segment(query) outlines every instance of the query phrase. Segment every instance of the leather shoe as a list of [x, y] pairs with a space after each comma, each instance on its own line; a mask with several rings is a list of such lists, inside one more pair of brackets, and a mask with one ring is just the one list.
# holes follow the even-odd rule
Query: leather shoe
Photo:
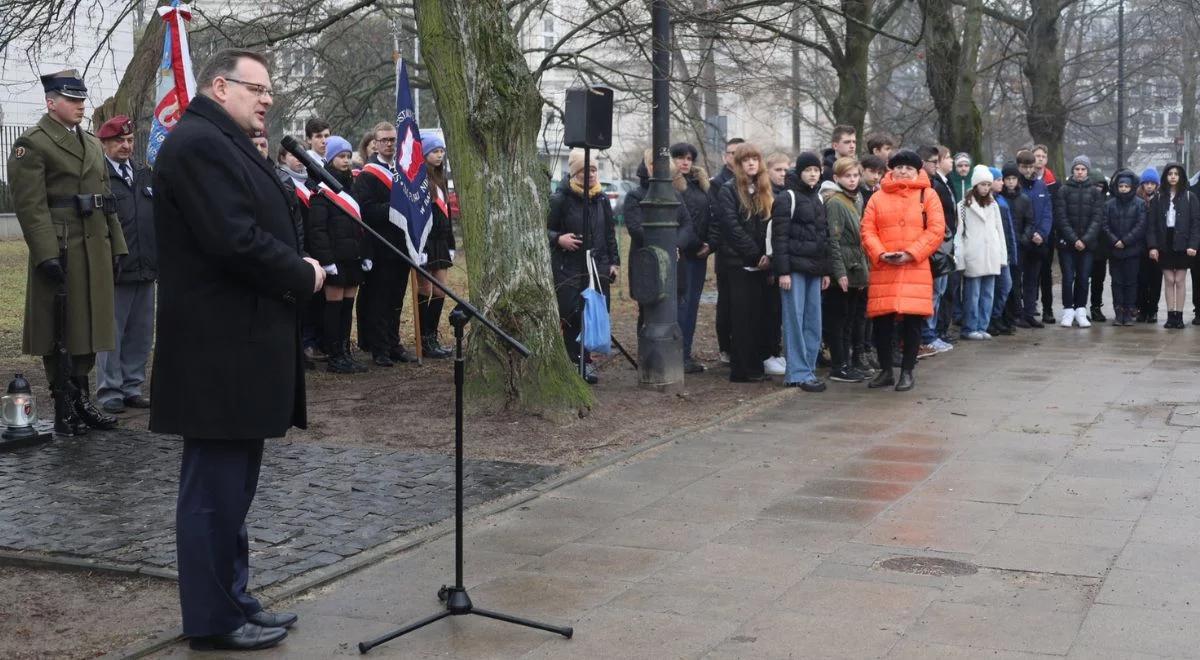
[[195, 650], [255, 650], [273, 647], [287, 637], [287, 631], [283, 628], [273, 627], [265, 628], [251, 622], [247, 622], [235, 630], [225, 634], [200, 637], [193, 637], [189, 643], [190, 647]]
[[106, 412], [114, 414], [123, 413], [125, 410], [125, 405], [121, 399], [110, 399], [102, 402], [101, 403], [100, 407]]
[[375, 353], [372, 358], [372, 362], [377, 366], [384, 367], [390, 367], [394, 366], [394, 361], [385, 353]]
[[881, 388], [890, 386], [895, 383], [893, 369], [882, 369], [868, 384], [868, 388]]
[[898, 381], [895, 387], [895, 391], [908, 391], [914, 388], [915, 380], [912, 370], [902, 370]]
[[402, 346], [393, 348], [388, 351], [388, 356], [393, 362], [400, 363], [408, 363], [415, 362], [415, 357], [411, 356]]
[[124, 405], [130, 408], [147, 409], [151, 407], [151, 403], [149, 398], [142, 395], [135, 395], [124, 398]]
[[275, 613], [269, 612], [264, 609], [254, 614], [247, 617], [248, 621], [259, 626], [266, 628], [289, 628], [297, 622], [298, 618], [297, 614], [285, 612]]

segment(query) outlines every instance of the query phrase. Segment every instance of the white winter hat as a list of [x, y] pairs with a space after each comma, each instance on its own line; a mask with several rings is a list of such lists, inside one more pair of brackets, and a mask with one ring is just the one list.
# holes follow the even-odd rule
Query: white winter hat
[[993, 174], [991, 173], [990, 168], [984, 165], [977, 165], [972, 169], [971, 184], [973, 187], [982, 183], [992, 183], [994, 180]]

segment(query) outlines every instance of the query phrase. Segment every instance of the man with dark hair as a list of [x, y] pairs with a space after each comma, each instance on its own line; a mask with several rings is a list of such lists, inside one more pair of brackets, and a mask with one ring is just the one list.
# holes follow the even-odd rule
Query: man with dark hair
[[176, 522], [178, 569], [183, 629], [193, 648], [243, 650], [265, 648], [279, 644], [296, 615], [267, 612], [246, 590], [249, 580], [249, 552], [245, 519], [257, 488], [265, 438], [283, 437], [290, 426], [306, 427], [304, 376], [299, 339], [299, 307], [324, 284], [325, 272], [317, 261], [304, 256], [300, 242], [296, 196], [285, 191], [271, 163], [256, 152], [249, 135], [262, 129], [273, 95], [266, 59], [252, 51], [228, 50], [218, 52], [197, 77], [199, 92], [162, 146], [156, 161], [154, 184], [160, 266], [160, 290], [150, 430], [184, 437]]
[[867, 136], [867, 146], [869, 154], [877, 157], [886, 163], [895, 150], [897, 146], [895, 139], [889, 134], [884, 132], [875, 132]]
[[[957, 225], [957, 216], [956, 209], [942, 166], [944, 146], [926, 145], [918, 148], [917, 152], [921, 158], [924, 170], [931, 182], [932, 189], [938, 197], [942, 207], [946, 231], [946, 240], [952, 243]], [[926, 320], [926, 327], [922, 329], [922, 343], [917, 357], [927, 357], [934, 354], [948, 351], [953, 348], [951, 343], [940, 337], [939, 316], [949, 281], [949, 275], [942, 275], [934, 278], [934, 313]]]
[[305, 122], [305, 139], [309, 146], [308, 154], [314, 158], [318, 163], [324, 163], [326, 141], [327, 141], [331, 134], [331, 127], [329, 123], [322, 119], [316, 117], [312, 117]]
[[868, 155], [859, 162], [862, 169], [861, 181], [859, 189], [862, 193], [863, 197], [863, 203], [864, 209], [872, 194], [879, 188], [879, 184], [883, 176], [887, 171], [886, 160], [879, 156], [873, 155]]
[[[1029, 201], [1032, 209], [1032, 228], [1026, 232], [1030, 237], [1028, 250], [1021, 256], [1024, 282], [1024, 308], [1025, 320], [1031, 327], [1040, 328], [1046, 323], [1045, 313], [1040, 321], [1036, 314], [1037, 302], [1041, 277], [1045, 270], [1045, 263], [1052, 260], [1051, 233], [1057, 218], [1055, 211], [1054, 196], [1044, 179], [1038, 175], [1036, 155], [1031, 150], [1020, 150], [1016, 155], [1021, 187]], [[1052, 301], [1042, 300], [1043, 311], [1051, 308]], [[1043, 298], [1048, 294], [1041, 286]], [[1049, 322], [1055, 322], [1051, 314]]]
[[[385, 248], [374, 250], [373, 268], [366, 273], [359, 297], [359, 346], [372, 354], [373, 364], [384, 367], [393, 366], [395, 362], [412, 362], [401, 343], [399, 331], [403, 303], [410, 277], [410, 266], [401, 257]], [[405, 238], [403, 231], [390, 220], [391, 188], [394, 174], [393, 165], [397, 147], [397, 133], [394, 124], [379, 121], [374, 128], [374, 138], [377, 150], [368, 160], [354, 183], [354, 196], [360, 205], [364, 221], [391, 243], [403, 249]]]
[[[717, 253], [723, 242], [719, 222], [712, 216], [717, 210], [717, 195], [723, 186], [734, 178], [732, 167], [737, 147], [747, 141], [743, 138], [735, 137], [726, 142], [723, 155], [723, 168], [712, 179], [708, 190], [710, 214], [706, 241], [709, 247], [709, 253]], [[715, 319], [716, 331], [721, 362], [728, 364], [729, 360], [732, 329], [732, 319], [730, 315], [731, 298], [728, 289], [728, 282], [720, 259], [715, 259], [714, 268], [718, 292]]]
[[856, 157], [857, 147], [856, 129], [852, 126], [844, 124], [834, 126], [832, 133], [831, 147], [822, 151], [823, 164], [822, 181], [833, 181], [833, 164], [840, 157]]
[[[86, 434], [89, 428], [110, 429], [117, 425], [116, 418], [100, 410], [91, 402], [89, 376], [99, 352], [114, 349], [114, 272], [128, 251], [109, 186], [103, 147], [95, 136], [81, 128], [87, 89], [74, 69], [41, 76], [47, 112], [15, 141], [7, 163], [15, 211], [29, 252], [22, 343], [22, 353], [41, 356], [53, 397], [70, 402], [62, 411], [56, 407], [55, 434], [72, 436]], [[56, 322], [56, 294], [65, 287], [65, 342], [71, 365], [69, 377], [60, 377], [60, 359], [55, 350]]]

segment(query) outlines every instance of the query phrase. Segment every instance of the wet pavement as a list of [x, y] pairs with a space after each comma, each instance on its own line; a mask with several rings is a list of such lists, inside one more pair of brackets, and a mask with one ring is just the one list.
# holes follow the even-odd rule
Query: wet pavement
[[[0, 454], [0, 550], [22, 551], [34, 557], [98, 560], [133, 570], [173, 572], [175, 564], [174, 511], [182, 444], [178, 440], [139, 431], [116, 430]], [[257, 497], [248, 518], [252, 563], [252, 586], [260, 588], [336, 564], [412, 530], [448, 518], [454, 510], [452, 457], [268, 440]], [[466, 461], [465, 474], [468, 485], [466, 502], [469, 507], [529, 487], [557, 472], [555, 468], [488, 461]]]
[[[1098, 326], [1089, 330], [1050, 328], [990, 342], [962, 342], [954, 351], [919, 364], [916, 389], [906, 394], [835, 383], [823, 395], [789, 391], [780, 404], [750, 417], [655, 448], [467, 527], [465, 582], [476, 605], [575, 627], [573, 640], [480, 617], [452, 617], [377, 648], [370, 656], [392, 658], [1122, 658], [1200, 657], [1200, 342], [1200, 329]], [[301, 616], [285, 644], [258, 657], [323, 658], [358, 655], [356, 644], [438, 610], [437, 588], [453, 579], [452, 541], [447, 537], [404, 553], [282, 605]], [[159, 655], [190, 655], [182, 644]]]

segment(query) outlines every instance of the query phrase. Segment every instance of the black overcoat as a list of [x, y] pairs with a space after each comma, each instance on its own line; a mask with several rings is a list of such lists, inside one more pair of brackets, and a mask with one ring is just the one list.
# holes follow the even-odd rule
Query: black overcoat
[[305, 427], [305, 391], [299, 339], [299, 309], [312, 293], [315, 277], [312, 266], [303, 260], [295, 218], [297, 200], [282, 187], [270, 162], [261, 157], [246, 134], [219, 105], [199, 94], [165, 141], [155, 162], [154, 195], [160, 277], [150, 430], [200, 439], [249, 439], [282, 437], [290, 426]]

